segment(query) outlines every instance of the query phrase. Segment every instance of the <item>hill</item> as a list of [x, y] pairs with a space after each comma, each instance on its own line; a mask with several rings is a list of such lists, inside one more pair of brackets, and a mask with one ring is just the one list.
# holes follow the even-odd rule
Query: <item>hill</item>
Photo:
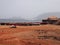
[[51, 12], [53, 13], [49, 12], [51, 13], [45, 13], [40, 15], [36, 17], [35, 17], [37, 21], [42, 21], [40, 20], [45, 19], [49, 17], [50, 16], [55, 16], [59, 18], [60, 16], [60, 12]]

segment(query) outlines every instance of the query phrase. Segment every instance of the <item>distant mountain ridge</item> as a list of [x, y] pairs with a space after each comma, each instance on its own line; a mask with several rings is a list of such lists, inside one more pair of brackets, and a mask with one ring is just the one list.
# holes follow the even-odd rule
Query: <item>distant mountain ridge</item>
[[42, 21], [40, 20], [45, 19], [51, 16], [55, 16], [59, 18], [60, 18], [60, 12], [53, 12], [51, 13], [47, 13], [39, 15], [40, 16], [34, 17], [37, 19], [35, 20]]
[[0, 22], [27, 22], [29, 20], [19, 19], [0, 19]]
[[25, 22], [29, 21], [20, 17], [10, 17], [12, 18], [0, 19], [0, 22], [6, 22], [4, 23], [9, 22], [13, 22], [11, 23], [20, 22]]
[[49, 17], [50, 16], [55, 16], [59, 18], [60, 18], [60, 12], [54, 12], [50, 13], [40, 14], [40, 15], [34, 18], [37, 20], [27, 20], [19, 17], [15, 17], [7, 19], [0, 19], [0, 22], [41, 22], [42, 19], [45, 19]]

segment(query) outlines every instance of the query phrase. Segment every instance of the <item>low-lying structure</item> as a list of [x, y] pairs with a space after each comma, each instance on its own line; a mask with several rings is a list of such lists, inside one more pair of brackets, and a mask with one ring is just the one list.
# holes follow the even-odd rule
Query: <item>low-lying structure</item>
[[25, 26], [29, 26], [36, 25], [40, 25], [40, 22], [30, 22], [26, 23], [28, 22], [20, 23], [16, 22], [18, 23], [0, 23], [0, 25], [14, 25]]
[[53, 16], [49, 17], [47, 19], [43, 19], [41, 24], [53, 24], [60, 25], [60, 18], [57, 18], [56, 16]]

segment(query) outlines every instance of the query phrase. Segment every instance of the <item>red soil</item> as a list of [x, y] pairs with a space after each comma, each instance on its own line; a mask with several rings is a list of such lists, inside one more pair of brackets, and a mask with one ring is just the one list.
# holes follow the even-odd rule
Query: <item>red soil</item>
[[[38, 36], [41, 35], [39, 36], [46, 35], [50, 36], [48, 35], [50, 35], [59, 37], [60, 35], [60, 26], [54, 25], [41, 25], [39, 26], [17, 26], [17, 28], [10, 28], [10, 26], [0, 26], [0, 44], [3, 45], [60, 45], [60, 41], [52, 39], [39, 39]], [[47, 34], [44, 33], [40, 34], [39, 35], [39, 31], [43, 31], [41, 32], [46, 31], [46, 32], [49, 31], [49, 33]], [[57, 34], [53, 33], [50, 32], [55, 32], [53, 31], [57, 32]]]

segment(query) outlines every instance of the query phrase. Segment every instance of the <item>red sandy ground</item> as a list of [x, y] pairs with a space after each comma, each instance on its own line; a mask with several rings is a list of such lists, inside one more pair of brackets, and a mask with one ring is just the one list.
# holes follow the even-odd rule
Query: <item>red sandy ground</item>
[[[56, 33], [56, 37], [57, 36], [60, 36], [60, 30], [60, 26], [54, 25], [41, 25], [39, 26], [17, 26], [17, 28], [10, 28], [10, 26], [0, 26], [0, 45], [60, 45], [60, 41], [49, 39], [45, 40], [47, 39], [38, 39], [37, 37], [39, 34], [35, 31], [40, 30], [53, 31], [55, 31], [59, 32], [59, 34], [57, 35]], [[42, 33], [41, 35], [43, 35]], [[55, 35], [55, 34], [54, 33], [54, 35]]]

